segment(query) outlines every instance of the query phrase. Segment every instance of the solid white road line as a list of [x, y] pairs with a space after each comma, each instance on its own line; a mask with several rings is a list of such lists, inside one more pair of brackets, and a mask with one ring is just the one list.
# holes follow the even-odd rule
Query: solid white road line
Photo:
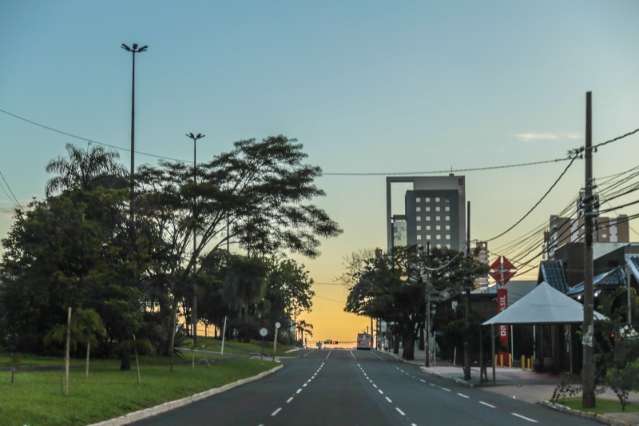
[[384, 398], [386, 399], [388, 403], [392, 403], [392, 401], [388, 396]]
[[395, 409], [397, 412], [403, 416], [405, 416], [405, 414], [399, 407], [395, 407]]
[[516, 417], [520, 418], [529, 422], [536, 423], [538, 423], [538, 421], [536, 420], [522, 415], [514, 412], [511, 413], [511, 414]]
[[457, 393], [457, 395], [463, 398], [467, 399], [471, 398], [467, 395], [462, 393]]
[[495, 406], [489, 403], [483, 401], [479, 401], [480, 404], [491, 408], [496, 408]]
[[294, 398], [293, 397], [289, 397], [286, 401], [287, 404], [291, 402]]
[[275, 416], [283, 409], [280, 407], [279, 406], [276, 410], [271, 413], [271, 416]]

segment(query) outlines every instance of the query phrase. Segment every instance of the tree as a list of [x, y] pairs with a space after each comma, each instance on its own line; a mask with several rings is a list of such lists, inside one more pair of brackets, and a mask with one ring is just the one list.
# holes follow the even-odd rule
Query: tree
[[468, 258], [453, 250], [445, 249], [435, 249], [428, 253], [424, 253], [415, 247], [396, 248], [390, 253], [384, 253], [378, 249], [372, 257], [369, 252], [354, 254], [348, 261], [347, 272], [344, 278], [351, 284], [345, 310], [356, 314], [379, 318], [393, 325], [391, 330], [401, 338], [403, 350], [402, 357], [406, 359], [414, 359], [414, 343], [417, 331], [425, 319], [425, 292], [424, 271], [429, 270], [429, 280], [434, 289], [445, 299], [460, 293], [469, 282], [473, 282], [475, 277], [486, 272], [486, 267], [472, 258]]
[[313, 335], [313, 324], [309, 323], [304, 320], [299, 320], [296, 324], [296, 329], [299, 334], [300, 334], [300, 341], [303, 346], [305, 343], [305, 335], [309, 335], [311, 338]]
[[[98, 340], [105, 337], [106, 331], [102, 320], [97, 312], [92, 309], [79, 309], [74, 312], [72, 317], [70, 330], [71, 344], [72, 349], [74, 352], [79, 344], [84, 344], [86, 348], [85, 375], [89, 376], [91, 345], [95, 346]], [[67, 324], [57, 324], [49, 331], [45, 337], [45, 344], [63, 344], [66, 338], [67, 328]]]
[[[155, 288], [148, 290], [157, 297], [167, 326], [167, 335], [172, 335], [179, 302], [189, 304], [183, 297], [188, 291], [182, 288], [202, 267], [201, 259], [230, 243], [246, 249], [251, 259], [288, 250], [308, 256], [317, 256], [321, 237], [335, 236], [341, 232], [336, 223], [322, 210], [311, 204], [311, 200], [325, 193], [314, 185], [314, 179], [320, 175], [320, 169], [303, 163], [306, 157], [301, 144], [295, 143], [281, 135], [258, 141], [251, 139], [235, 143], [234, 149], [198, 166], [196, 185], [192, 168], [182, 163], [162, 163], [160, 167], [143, 167], [139, 170], [138, 215], [145, 224], [146, 238], [152, 242], [153, 251], [149, 254], [148, 283]], [[190, 249], [191, 237], [195, 229], [199, 238], [194, 251]], [[197, 199], [197, 222], [193, 216], [192, 199]]]

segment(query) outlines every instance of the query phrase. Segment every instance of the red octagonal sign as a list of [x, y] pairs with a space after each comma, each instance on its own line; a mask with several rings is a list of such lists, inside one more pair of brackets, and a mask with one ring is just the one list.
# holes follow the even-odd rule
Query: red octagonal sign
[[504, 285], [515, 275], [516, 271], [514, 266], [505, 256], [500, 256], [490, 265], [490, 269], [489, 273], [494, 280], [500, 285]]

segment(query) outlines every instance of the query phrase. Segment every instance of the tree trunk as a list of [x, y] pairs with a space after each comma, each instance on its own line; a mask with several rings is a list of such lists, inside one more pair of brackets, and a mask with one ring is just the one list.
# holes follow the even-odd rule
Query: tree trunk
[[395, 354], [399, 354], [399, 337], [397, 334], [393, 334], [392, 336], [393, 352]]
[[402, 353], [402, 358], [406, 360], [414, 360], [414, 351], [415, 347], [414, 343], [415, 337], [413, 333], [406, 333], [402, 339], [402, 346], [403, 344]]
[[175, 335], [176, 331], [177, 311], [177, 306], [178, 304], [176, 300], [172, 309], [171, 328], [170, 333], [169, 346], [168, 350], [170, 359], [170, 370], [173, 371], [174, 353]]
[[85, 372], [85, 377], [87, 378], [89, 377], [90, 359], [90, 346], [91, 346], [90, 342], [91, 341], [87, 342], [86, 353]]
[[423, 351], [425, 350], [425, 338], [424, 327], [420, 327], [419, 329], [419, 333], [418, 348]]
[[131, 369], [130, 360], [130, 356], [129, 352], [126, 347], [120, 352], [120, 370], [123, 371], [127, 371]]
[[64, 391], [64, 395], [68, 395], [69, 391], [69, 380], [70, 358], [71, 324], [72, 312], [72, 308], [70, 307], [68, 308], [67, 323], [66, 337], [65, 360], [65, 370]]

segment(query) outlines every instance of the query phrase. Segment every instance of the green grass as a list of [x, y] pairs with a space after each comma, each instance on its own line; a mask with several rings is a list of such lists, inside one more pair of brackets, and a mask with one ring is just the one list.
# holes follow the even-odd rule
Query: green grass
[[[89, 378], [85, 378], [83, 369], [71, 370], [70, 396], [62, 396], [62, 372], [42, 372], [20, 371], [16, 374], [16, 384], [9, 383], [9, 372], [0, 371], [0, 425], [61, 426], [85, 425], [186, 396], [265, 371], [277, 364], [266, 361], [236, 358], [219, 361], [209, 366], [198, 366], [194, 369], [187, 365], [177, 365], [170, 373], [167, 360], [158, 358], [141, 358], [142, 383], [137, 386], [135, 369], [125, 372], [119, 371], [119, 362], [115, 360], [96, 360]], [[74, 364], [82, 364], [82, 360], [75, 360]], [[52, 359], [46, 359], [48, 366]], [[46, 360], [37, 358], [38, 362]]]
[[[263, 350], [265, 354], [272, 355], [273, 345], [272, 339], [263, 341], [240, 342], [235, 340], [225, 340], [225, 354], [230, 354], [247, 355], [251, 353], [259, 353]], [[221, 340], [215, 339], [211, 337], [200, 337], [198, 339], [198, 349], [202, 349], [217, 352], [221, 351]], [[278, 343], [276, 355], [284, 355], [289, 350], [295, 347]], [[186, 338], [181, 346], [188, 347], [190, 348], [192, 344], [192, 339]]]
[[[581, 399], [579, 398], [562, 399], [558, 402], [561, 404], [577, 410], [591, 412], [599, 414], [607, 413], [622, 412], [621, 406], [618, 400], [606, 399], [596, 399], [596, 408], [583, 408]], [[635, 403], [630, 403], [626, 405], [625, 412], [639, 412], [639, 404]]]

